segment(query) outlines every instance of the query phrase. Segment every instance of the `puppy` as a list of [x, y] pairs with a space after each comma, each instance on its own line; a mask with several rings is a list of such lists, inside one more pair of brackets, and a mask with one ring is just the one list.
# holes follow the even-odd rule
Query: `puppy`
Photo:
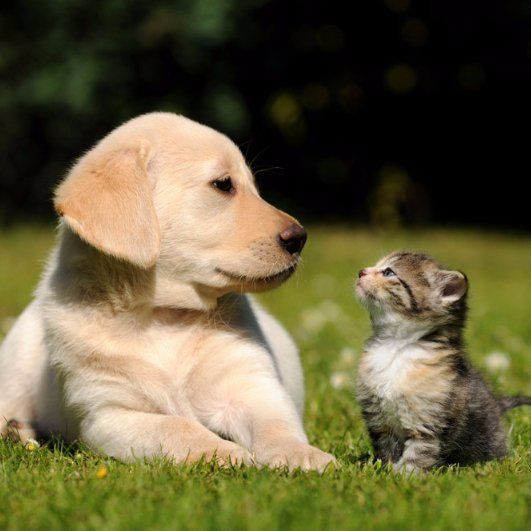
[[41, 435], [57, 434], [68, 440], [81, 440], [97, 450], [123, 460], [164, 456], [178, 463], [217, 459], [221, 464], [254, 462], [267, 466], [323, 470], [334, 457], [309, 445], [302, 425], [303, 382], [297, 349], [281, 325], [243, 292], [258, 292], [279, 286], [295, 271], [307, 234], [295, 220], [260, 198], [251, 172], [238, 148], [223, 134], [178, 115], [157, 112], [138, 117], [116, 129], [77, 162], [55, 193], [55, 209], [61, 217], [59, 239], [34, 299], [16, 323], [0, 349], [0, 432], [13, 425], [13, 419], [35, 427]]

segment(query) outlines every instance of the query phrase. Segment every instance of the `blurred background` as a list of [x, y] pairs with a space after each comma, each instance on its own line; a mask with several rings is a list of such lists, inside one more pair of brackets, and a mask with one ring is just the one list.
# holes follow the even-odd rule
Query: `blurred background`
[[527, 231], [531, 226], [526, 188], [531, 170], [529, 151], [529, 99], [531, 92], [531, 2], [524, 0], [487, 1], [483, 0], [375, 0], [364, 2], [293, 0], [90, 0], [2, 0], [0, 12], [0, 224], [7, 225], [25, 219], [52, 220], [51, 191], [74, 159], [115, 126], [138, 114], [160, 109], [184, 114], [229, 134], [241, 147], [256, 172], [260, 187], [268, 199], [308, 221], [352, 221], [382, 227], [417, 225], [468, 225]]

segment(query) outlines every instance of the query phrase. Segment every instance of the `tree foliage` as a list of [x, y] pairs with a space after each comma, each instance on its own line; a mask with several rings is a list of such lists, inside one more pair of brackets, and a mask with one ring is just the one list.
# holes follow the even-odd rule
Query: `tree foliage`
[[[531, 82], [528, 9], [523, 1], [487, 5], [483, 2], [384, 0], [356, 3], [315, 1], [245, 0], [24, 0], [4, 0], [0, 16], [0, 221], [51, 216], [50, 192], [74, 159], [112, 128], [134, 115], [155, 110], [179, 112], [223, 130], [241, 144], [258, 169], [282, 167], [259, 179], [267, 196], [309, 218], [319, 215], [370, 220], [377, 224], [396, 224], [408, 221], [498, 222], [522, 226], [529, 224], [520, 196], [509, 189], [482, 186], [489, 178], [513, 181], [530, 169], [525, 144], [515, 125], [522, 121]], [[482, 203], [474, 201], [480, 191]]]

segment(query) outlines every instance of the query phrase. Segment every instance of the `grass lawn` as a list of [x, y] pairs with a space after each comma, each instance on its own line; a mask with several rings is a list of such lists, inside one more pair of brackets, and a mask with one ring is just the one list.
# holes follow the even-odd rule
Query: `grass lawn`
[[[125, 465], [78, 447], [64, 448], [59, 443], [32, 449], [0, 441], [0, 529], [330, 529], [531, 529], [531, 409], [520, 408], [507, 416], [511, 453], [506, 461], [467, 468], [441, 469], [419, 477], [399, 478], [372, 461], [371, 450], [352, 391], [356, 360], [369, 330], [368, 318], [352, 296], [352, 277], [362, 266], [370, 265], [382, 254], [398, 248], [425, 249], [450, 266], [466, 271], [471, 282], [471, 314], [468, 336], [470, 354], [495, 388], [506, 393], [531, 393], [531, 237], [456, 230], [435, 230], [384, 235], [361, 229], [313, 227], [302, 268], [286, 286], [261, 297], [264, 304], [283, 321], [299, 342], [306, 378], [307, 400], [306, 428], [312, 443], [338, 456], [342, 468], [323, 475], [249, 469], [221, 470], [206, 464], [177, 469], [164, 462]], [[11, 316], [17, 315], [29, 300], [54, 235], [47, 228], [18, 228], [0, 234], [0, 324], [7, 330]]]

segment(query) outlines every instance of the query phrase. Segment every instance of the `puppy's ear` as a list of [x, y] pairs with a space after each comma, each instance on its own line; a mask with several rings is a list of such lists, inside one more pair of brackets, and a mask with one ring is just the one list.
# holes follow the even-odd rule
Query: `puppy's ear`
[[68, 226], [84, 240], [105, 253], [130, 262], [142, 268], [147, 268], [155, 264], [160, 250], [160, 230], [152, 198], [152, 192], [147, 173], [147, 165], [149, 157], [149, 144], [140, 141], [137, 146], [120, 148], [111, 151], [105, 150], [103, 146], [98, 146], [79, 161], [56, 190], [54, 204], [57, 213], [63, 217]]

